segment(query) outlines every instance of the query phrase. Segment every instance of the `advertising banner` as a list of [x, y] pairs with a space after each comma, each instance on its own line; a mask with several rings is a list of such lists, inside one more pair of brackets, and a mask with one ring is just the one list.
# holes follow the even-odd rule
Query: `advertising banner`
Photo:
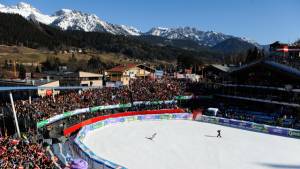
[[160, 115], [160, 119], [165, 120], [171, 119], [173, 117], [169, 114], [162, 114], [164, 115]]
[[252, 124], [248, 122], [240, 122], [239, 125], [240, 128], [246, 129], [251, 128]]
[[126, 116], [126, 121], [129, 122], [136, 121], [137, 120], [136, 116], [128, 116], [127, 118]]
[[192, 99], [192, 96], [176, 96], [175, 99], [178, 100], [185, 100]]
[[266, 129], [265, 125], [261, 124], [252, 123], [252, 125], [250, 129], [253, 129], [254, 131], [263, 132], [265, 133], [268, 132], [267, 127]]
[[38, 129], [39, 128], [43, 126], [44, 126], [49, 123], [48, 120], [44, 120], [42, 121], [38, 123], [37, 124]]
[[77, 109], [72, 112], [72, 115], [76, 114], [85, 113], [90, 111], [90, 108], [84, 108], [80, 109]]
[[94, 130], [105, 126], [105, 123], [103, 121], [99, 121], [101, 122], [98, 122], [93, 125], [90, 126], [92, 126], [92, 130]]
[[221, 123], [221, 124], [229, 126], [230, 124], [230, 119], [219, 119], [219, 123]]
[[190, 119], [191, 121], [191, 114], [183, 113], [179, 114], [174, 114], [172, 115], [172, 119]]
[[114, 118], [108, 119], [108, 124], [120, 123], [125, 121], [126, 120], [122, 117], [120, 118]]
[[288, 136], [289, 134], [289, 130], [288, 129], [273, 127], [269, 126], [268, 128], [267, 126], [268, 133], [276, 135], [281, 135]]
[[289, 136], [294, 137], [300, 138], [300, 131], [299, 130], [295, 131], [297, 130], [290, 130], [288, 134]]
[[142, 115], [144, 116], [139, 116], [139, 120], [155, 120], [155, 116], [153, 115]]

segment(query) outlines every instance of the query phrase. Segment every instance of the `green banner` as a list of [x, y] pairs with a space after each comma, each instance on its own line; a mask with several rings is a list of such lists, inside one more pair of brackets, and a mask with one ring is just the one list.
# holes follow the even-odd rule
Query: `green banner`
[[175, 99], [178, 100], [187, 100], [192, 98], [192, 96], [176, 96]]
[[101, 110], [101, 107], [103, 106], [96, 106], [98, 107], [93, 107], [89, 110], [92, 112], [95, 112]]
[[257, 124], [253, 123], [252, 125], [252, 129], [262, 132], [267, 132], [267, 128], [266, 130], [265, 125], [261, 124]]
[[74, 112], [70, 111], [68, 112], [64, 112], [63, 115], [64, 118], [67, 117], [71, 116], [73, 113]]
[[44, 120], [42, 121], [37, 123], [37, 127], [39, 128], [44, 126], [44, 125], [48, 124], [48, 120]]
[[159, 117], [162, 119], [171, 119], [172, 117], [172, 115], [168, 114], [163, 114]]
[[126, 121], [131, 122], [132, 121], [136, 121], [137, 117], [136, 119], [136, 116], [128, 116], [127, 118], [126, 116]]
[[129, 104], [120, 104], [118, 108], [127, 108], [131, 107], [131, 103], [127, 103]]
[[289, 135], [293, 137], [297, 137], [300, 138], [300, 131], [289, 131]]
[[102, 121], [100, 122], [99, 122], [94, 125], [92, 125], [92, 129], [97, 129], [102, 127], [105, 126], [104, 122]]

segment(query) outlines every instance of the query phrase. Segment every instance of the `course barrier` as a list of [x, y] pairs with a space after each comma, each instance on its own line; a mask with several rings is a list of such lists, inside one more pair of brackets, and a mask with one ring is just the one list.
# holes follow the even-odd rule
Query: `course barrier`
[[129, 116], [139, 115], [156, 114], [176, 113], [182, 113], [185, 111], [182, 109], [162, 109], [160, 110], [152, 110], [138, 111], [130, 112], [118, 113], [109, 115], [101, 116], [93, 118], [83, 121], [68, 128], [64, 130], [64, 135], [67, 136], [78, 130], [83, 127], [87, 125], [92, 124], [99, 121], [111, 118], [115, 118]]
[[[74, 148], [76, 151], [80, 156], [80, 157], [88, 162], [90, 168], [117, 169], [126, 169], [126, 168], [122, 166], [108, 160], [102, 158], [93, 153], [89, 148], [85, 146], [82, 142], [88, 132], [98, 129], [105, 126], [112, 125], [119, 123], [122, 123], [136, 121], [162, 120], [191, 120], [192, 118], [192, 114], [188, 113], [178, 113], [158, 114], [156, 114], [160, 112], [154, 112], [154, 114], [138, 115], [130, 116], [126, 116], [129, 114], [124, 113], [120, 113], [120, 117], [113, 117], [104, 119], [95, 123], [93, 123], [82, 128], [77, 135], [74, 141]], [[131, 112], [126, 112], [129, 113]]]
[[220, 118], [218, 117], [208, 116], [203, 115], [198, 117], [194, 120], [198, 121], [216, 124], [233, 127], [243, 129], [259, 132], [282, 136], [296, 138], [300, 139], [300, 130], [298, 130], [286, 128], [279, 127], [266, 125], [262, 124], [256, 124], [258, 123], [244, 121], [232, 119]]

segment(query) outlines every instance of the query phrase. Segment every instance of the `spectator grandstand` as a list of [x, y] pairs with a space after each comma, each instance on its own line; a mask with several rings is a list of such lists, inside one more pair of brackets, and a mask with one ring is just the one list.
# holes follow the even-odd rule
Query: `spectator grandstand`
[[[178, 96], [189, 96], [185, 106], [189, 111], [193, 109], [204, 109], [211, 106], [218, 107], [220, 111], [217, 116], [231, 119], [235, 119], [254, 122], [264, 124], [300, 129], [299, 112], [299, 89], [297, 86], [299, 79], [297, 75], [269, 65], [262, 61], [231, 71], [225, 77], [219, 78], [223, 81], [217, 83], [207, 79], [200, 82], [193, 82], [185, 80], [181, 80], [165, 77], [161, 79], [153, 80], [140, 78], [140, 79], [131, 80], [128, 86], [95, 88], [83, 90], [61, 90], [59, 94], [25, 100], [15, 100], [16, 113], [19, 123], [21, 131], [27, 137], [19, 138], [16, 137], [14, 127], [11, 104], [7, 103], [1, 103], [0, 115], [3, 122], [0, 126], [0, 158], [0, 168], [60, 168], [60, 166], [68, 166], [69, 158], [76, 156], [71, 147], [72, 146], [64, 146], [72, 143], [72, 135], [66, 138], [63, 133], [64, 129], [68, 128], [77, 124], [95, 117], [114, 114], [120, 112], [165, 109], [175, 109], [183, 105], [180, 99], [177, 103]], [[57, 119], [55, 121], [38, 126], [38, 123], [57, 117], [61, 114], [66, 115], [63, 119]], [[112, 106], [108, 109], [92, 109], [100, 106]], [[67, 115], [81, 109], [86, 109], [86, 111]], [[11, 152], [15, 156], [9, 156]], [[57, 157], [53, 156], [53, 152]]]

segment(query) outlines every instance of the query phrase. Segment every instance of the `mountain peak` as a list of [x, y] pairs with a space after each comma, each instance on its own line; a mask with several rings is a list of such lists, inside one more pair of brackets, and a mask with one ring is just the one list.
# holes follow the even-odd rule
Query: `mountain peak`
[[99, 19], [96, 15], [84, 13], [80, 11], [73, 10], [67, 9], [62, 9], [58, 11], [53, 15], [57, 17], [55, 21], [52, 23], [51, 24], [55, 26], [59, 27], [64, 30], [70, 29], [77, 30], [82, 30], [90, 32], [91, 31], [104, 31], [106, 30], [102, 27], [106, 27], [108, 24], [105, 22]]
[[71, 13], [73, 11], [70, 9], [62, 9], [56, 12], [55, 13], [55, 14], [60, 15], [67, 13]]
[[11, 6], [11, 8], [18, 8], [16, 9], [31, 11], [40, 12], [40, 11], [29, 4], [24, 2], [20, 2], [15, 6]]
[[140, 35], [140, 31], [133, 27], [122, 25], [111, 24], [104, 21], [94, 14], [90, 14], [75, 10], [65, 9], [64, 9], [57, 11], [54, 16], [57, 18], [50, 24], [52, 25], [60, 28], [64, 30], [82, 30], [88, 32], [106, 32], [118, 35]]
[[33, 8], [30, 4], [23, 2], [19, 2], [17, 5], [17, 7], [22, 8]]
[[159, 27], [150, 29], [151, 30], [146, 33], [146, 35], [159, 36], [169, 39], [189, 40], [195, 41], [196, 42], [200, 45], [207, 46], [213, 46], [222, 41], [231, 37], [233, 37], [232, 36], [219, 33], [211, 31], [207, 31], [207, 32], [199, 30], [198, 29], [194, 27], [190, 27], [186, 26], [187, 27], [167, 28], [163, 28]]
[[151, 28], [154, 29], [165, 30], [169, 30], [171, 28], [162, 27], [158, 27], [156, 28]]
[[25, 18], [30, 20], [30, 19], [34, 18], [39, 22], [46, 24], [50, 24], [55, 18], [53, 18], [47, 15], [43, 14], [37, 9], [32, 6], [31, 5], [24, 2], [21, 2], [14, 6], [3, 6], [5, 5], [0, 6], [0, 12], [7, 13], [19, 14]]
[[18, 14], [29, 20], [37, 21], [45, 24], [55, 26], [60, 28], [63, 30], [71, 29], [69, 30], [81, 30], [89, 32], [106, 32], [114, 34], [123, 35], [141, 35], [140, 31], [133, 27], [122, 25], [111, 24], [104, 21], [94, 14], [90, 14], [75, 10], [67, 9], [62, 9], [56, 12], [51, 16], [44, 14], [29, 4], [24, 2], [21, 2], [14, 6], [5, 6], [0, 4], [0, 12]]

